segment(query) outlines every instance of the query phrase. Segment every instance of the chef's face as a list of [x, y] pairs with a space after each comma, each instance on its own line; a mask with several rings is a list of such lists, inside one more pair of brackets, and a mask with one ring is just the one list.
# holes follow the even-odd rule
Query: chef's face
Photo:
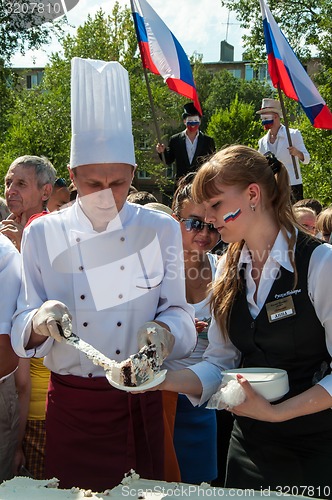
[[114, 218], [122, 208], [127, 198], [129, 187], [132, 181], [134, 173], [134, 167], [128, 164], [118, 163], [111, 163], [107, 164], [98, 164], [82, 165], [73, 169], [69, 169], [71, 179], [76, 186], [78, 193], [80, 202], [83, 210], [92, 223], [96, 230], [102, 230], [106, 229], [108, 222]]

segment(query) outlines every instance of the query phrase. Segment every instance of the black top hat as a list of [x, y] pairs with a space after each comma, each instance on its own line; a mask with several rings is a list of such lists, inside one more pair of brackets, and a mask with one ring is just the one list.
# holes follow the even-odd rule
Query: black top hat
[[190, 116], [199, 115], [197, 116], [201, 117], [201, 115], [192, 102], [190, 102], [184, 105], [184, 111], [182, 115], [182, 119], [184, 119]]

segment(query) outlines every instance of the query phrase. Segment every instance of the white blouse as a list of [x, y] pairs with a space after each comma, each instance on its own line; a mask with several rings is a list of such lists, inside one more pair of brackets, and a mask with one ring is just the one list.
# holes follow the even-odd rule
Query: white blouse
[[[198, 334], [197, 343], [192, 353], [189, 357], [170, 361], [166, 360], [164, 364], [165, 369], [178, 370], [195, 364], [202, 360], [205, 351], [208, 345], [208, 334], [209, 324], [208, 326], [203, 334]], [[209, 296], [199, 302], [192, 304], [195, 311], [195, 318], [210, 323], [211, 319], [211, 311], [209, 302], [210, 296]], [[214, 280], [216, 272], [219, 256], [215, 254], [207, 253], [212, 273], [212, 280]]]
[[[213, 317], [209, 331], [209, 345], [203, 357], [202, 362], [190, 367], [202, 381], [203, 391], [201, 398], [189, 397], [194, 404], [202, 404], [215, 393], [222, 381], [221, 371], [238, 367], [240, 362], [240, 353], [230, 341], [225, 341]], [[308, 274], [308, 292], [317, 316], [325, 330], [327, 350], [332, 355], [332, 246], [328, 244], [321, 244], [313, 252], [309, 263]], [[286, 269], [293, 272], [293, 268], [289, 259], [287, 242], [280, 231], [263, 269], [257, 292], [257, 303], [254, 299], [255, 284], [252, 278], [252, 262], [247, 245], [243, 247], [238, 264], [239, 270], [246, 262], [245, 277], [247, 285], [247, 299], [250, 312], [253, 318], [257, 317], [265, 302], [281, 265]], [[324, 377], [319, 383], [332, 397], [332, 373]], [[216, 280], [221, 275], [225, 260], [225, 255], [220, 260], [216, 276]]]

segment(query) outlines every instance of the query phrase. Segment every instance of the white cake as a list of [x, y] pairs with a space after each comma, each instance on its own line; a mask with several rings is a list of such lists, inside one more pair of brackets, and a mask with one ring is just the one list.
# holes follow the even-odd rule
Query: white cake
[[[137, 500], [159, 500], [172, 498], [173, 500], [190, 497], [193, 500], [201, 500], [204, 498], [241, 497], [242, 499], [248, 496], [252, 500], [261, 500], [267, 497], [270, 499], [277, 500], [282, 494], [267, 490], [257, 491], [250, 489], [243, 490], [234, 488], [230, 489], [224, 488], [212, 487], [207, 483], [203, 483], [199, 485], [141, 479], [139, 475], [132, 471], [125, 476], [120, 485], [111, 490], [109, 500], [114, 500], [126, 497]], [[287, 494], [288, 500], [296, 498]]]
[[59, 481], [55, 478], [48, 480], [36, 480], [26, 477], [16, 477], [11, 480], [3, 482], [0, 486], [0, 500], [75, 500], [86, 499], [88, 498], [92, 500], [110, 500], [110, 490], [108, 490], [103, 493], [94, 493], [90, 490], [85, 490], [78, 488], [73, 488], [65, 490], [58, 488]]
[[[234, 488], [228, 489], [212, 487], [205, 483], [197, 485], [141, 479], [139, 475], [132, 470], [130, 473], [126, 474], [120, 485], [103, 493], [94, 493], [89, 490], [85, 490], [77, 488], [73, 488], [65, 490], [58, 488], [58, 480], [54, 478], [50, 480], [35, 480], [24, 477], [18, 477], [0, 484], [0, 500], [79, 500], [83, 499], [100, 500], [114, 500], [127, 497], [136, 500], [158, 500], [170, 498], [176, 499], [189, 497], [193, 500], [203, 499], [201, 498], [239, 497], [243, 498], [247, 496], [252, 500], [261, 500], [267, 497], [273, 500], [277, 500], [283, 494], [267, 490], [257, 491], [250, 489], [243, 490]], [[297, 497], [290, 495], [286, 495], [288, 500], [294, 499]], [[303, 499], [308, 497], [301, 496]]]
[[158, 355], [156, 347], [153, 343], [149, 345], [145, 345], [137, 354], [132, 355], [127, 359], [119, 363], [113, 363], [111, 370], [111, 379], [117, 384], [129, 387], [136, 387], [153, 379], [155, 374], [159, 373], [162, 362]]

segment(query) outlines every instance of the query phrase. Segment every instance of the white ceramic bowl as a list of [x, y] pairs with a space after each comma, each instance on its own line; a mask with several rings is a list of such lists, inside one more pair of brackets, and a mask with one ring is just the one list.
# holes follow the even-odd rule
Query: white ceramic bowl
[[222, 383], [226, 383], [234, 379], [236, 380], [236, 375], [239, 374], [243, 375], [250, 383], [254, 390], [271, 402], [282, 398], [289, 390], [288, 376], [286, 370], [271, 368], [238, 368], [225, 371], [222, 372], [223, 376], [223, 380]]

